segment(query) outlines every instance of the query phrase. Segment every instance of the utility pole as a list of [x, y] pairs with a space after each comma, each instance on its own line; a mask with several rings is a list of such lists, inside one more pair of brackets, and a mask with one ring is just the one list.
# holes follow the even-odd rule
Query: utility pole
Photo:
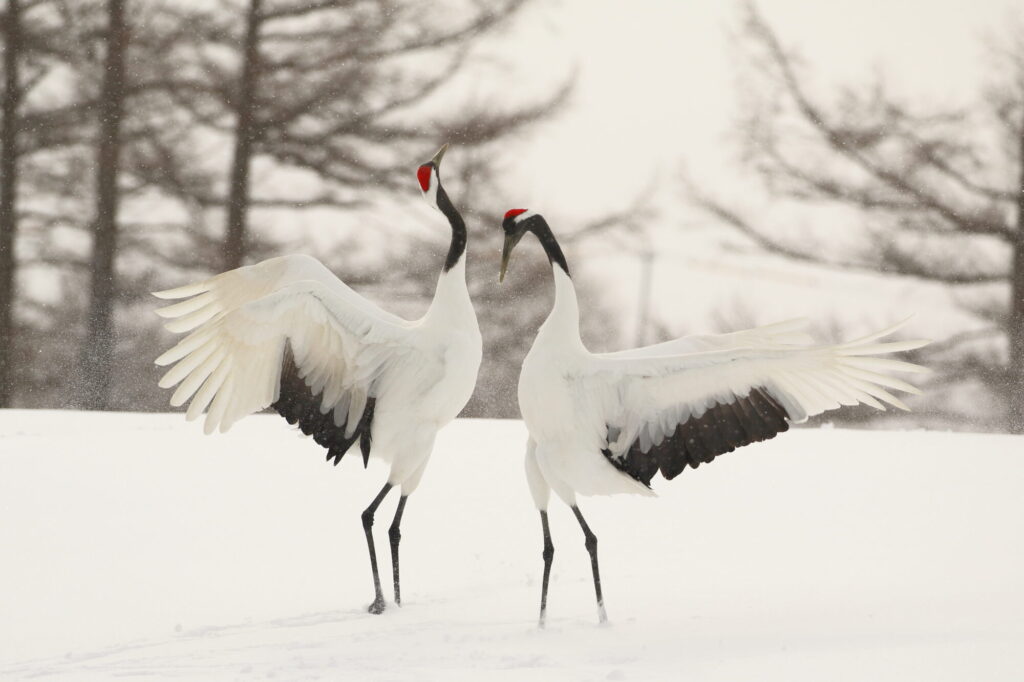
[[635, 347], [640, 347], [646, 345], [652, 300], [652, 287], [653, 271], [655, 255], [652, 247], [648, 244], [639, 252], [640, 268], [640, 279], [638, 309], [639, 313], [634, 343]]

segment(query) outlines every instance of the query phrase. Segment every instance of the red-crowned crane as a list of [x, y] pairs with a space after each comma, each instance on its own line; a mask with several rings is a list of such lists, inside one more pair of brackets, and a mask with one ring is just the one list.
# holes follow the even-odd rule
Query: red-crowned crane
[[590, 558], [600, 621], [607, 620], [599, 577], [597, 540], [577, 506], [576, 495], [651, 494], [650, 481], [658, 471], [667, 480], [744, 445], [768, 439], [811, 416], [845, 405], [864, 403], [883, 410], [883, 403], [907, 410], [886, 388], [917, 394], [919, 390], [887, 373], [927, 371], [919, 365], [872, 356], [919, 348], [928, 341], [877, 342], [900, 325], [839, 345], [817, 345], [801, 331], [803, 322], [793, 321], [728, 334], [685, 337], [651, 346], [609, 354], [591, 354], [580, 339], [577, 298], [566, 260], [544, 217], [520, 208], [507, 212], [502, 225], [505, 235], [500, 275], [503, 281], [512, 250], [527, 232], [533, 232], [546, 252], [554, 275], [555, 301], [522, 365], [518, 391], [520, 409], [529, 433], [525, 465], [529, 489], [540, 512], [544, 546], [540, 625], [544, 625], [553, 552], [547, 510], [551, 490], [570, 507], [582, 529]]
[[336, 465], [357, 440], [366, 466], [370, 454], [391, 465], [387, 481], [362, 515], [376, 595], [368, 611], [379, 614], [385, 609], [372, 533], [374, 512], [393, 486], [401, 486], [401, 495], [390, 531], [395, 603], [400, 605], [399, 562], [400, 523], [408, 496], [415, 490], [426, 468], [438, 429], [455, 418], [472, 395], [481, 359], [481, 335], [465, 281], [466, 225], [440, 182], [439, 168], [447, 144], [430, 161], [418, 167], [417, 178], [425, 199], [448, 219], [452, 239], [429, 310], [420, 320], [408, 321], [386, 312], [348, 287], [315, 258], [301, 255], [284, 256], [226, 272], [199, 283], [155, 293], [161, 299], [187, 299], [157, 311], [172, 332], [192, 332], [155, 361], [159, 365], [174, 365], [159, 382], [162, 388], [178, 385], [169, 402], [176, 407], [191, 399], [186, 418], [193, 420], [206, 410], [205, 432], [226, 431], [236, 420], [270, 406], [327, 450], [327, 459]]

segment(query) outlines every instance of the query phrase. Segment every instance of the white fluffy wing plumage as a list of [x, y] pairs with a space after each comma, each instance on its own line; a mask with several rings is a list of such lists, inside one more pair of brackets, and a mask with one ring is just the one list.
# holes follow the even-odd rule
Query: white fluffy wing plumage
[[153, 294], [163, 299], [186, 299], [157, 311], [160, 316], [172, 320], [165, 326], [174, 333], [192, 332], [155, 361], [159, 365], [174, 365], [159, 382], [163, 388], [178, 386], [169, 402], [176, 407], [191, 399], [186, 418], [193, 420], [207, 409], [204, 431], [227, 430], [237, 419], [273, 404], [279, 396], [282, 362], [286, 345], [290, 345], [298, 372], [314, 395], [321, 395], [321, 413], [334, 409], [336, 425], [357, 422], [374, 381], [393, 363], [412, 349], [413, 324], [385, 311], [350, 289], [317, 260], [307, 256], [286, 256], [230, 271], [202, 282]]
[[[757, 391], [768, 394], [785, 412], [786, 419], [799, 423], [811, 416], [846, 405], [866, 404], [885, 410], [884, 403], [905, 410], [906, 406], [886, 389], [920, 393], [914, 386], [889, 375], [894, 372], [923, 372], [928, 370], [912, 363], [875, 356], [918, 348], [928, 343], [922, 340], [878, 342], [903, 325], [897, 325], [847, 343], [828, 346], [807, 344], [811, 339], [801, 332], [800, 320], [730, 334], [686, 338], [622, 353], [596, 355], [575, 382], [582, 406], [587, 404], [594, 429], [601, 432], [611, 427], [609, 451], [619, 457], [634, 445], [644, 454], [676, 433], [680, 426], [697, 419], [718, 405], [731, 406]], [[743, 415], [730, 407], [720, 423], [701, 424], [708, 441], [724, 443], [727, 452], [742, 443], [743, 426]], [[735, 430], [739, 421], [739, 435], [729, 435], [729, 429]], [[746, 442], [763, 438], [751, 437]]]

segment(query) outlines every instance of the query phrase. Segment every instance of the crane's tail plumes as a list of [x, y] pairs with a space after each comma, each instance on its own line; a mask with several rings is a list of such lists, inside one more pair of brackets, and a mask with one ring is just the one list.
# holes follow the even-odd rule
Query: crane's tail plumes
[[783, 405], [793, 420], [798, 422], [827, 410], [863, 403], [884, 411], [888, 405], [908, 412], [909, 407], [889, 391], [893, 390], [918, 395], [922, 392], [912, 384], [892, 376], [893, 373], [927, 373], [929, 369], [910, 362], [877, 356], [918, 349], [931, 342], [925, 339], [914, 339], [895, 341], [880, 341], [905, 325], [905, 321], [855, 340], [834, 346], [822, 347], [816, 361], [808, 363], [807, 369], [793, 368], [773, 376], [770, 389]]

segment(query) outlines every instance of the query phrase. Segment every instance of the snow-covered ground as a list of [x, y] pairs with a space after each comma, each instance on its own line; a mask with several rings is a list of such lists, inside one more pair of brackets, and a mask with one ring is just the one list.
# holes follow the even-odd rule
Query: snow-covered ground
[[[0, 679], [102, 680], [135, 676], [153, 679], [498, 680], [1021, 680], [1024, 671], [1024, 438], [986, 435], [802, 430], [733, 454], [657, 487], [660, 498], [586, 498], [580, 504], [598, 535], [610, 626], [598, 627], [582, 534], [565, 507], [552, 506], [555, 553], [548, 630], [536, 629], [542, 539], [520, 467], [524, 430], [518, 422], [459, 421], [442, 432], [424, 482], [409, 502], [403, 526], [404, 606], [375, 617], [364, 612], [373, 594], [359, 514], [384, 480], [384, 468], [351, 455], [337, 469], [325, 464], [320, 449], [273, 416], [249, 417], [224, 436], [205, 437], [180, 416], [0, 411]], [[397, 497], [382, 506], [376, 527], [381, 561], [388, 566], [386, 531]]]

